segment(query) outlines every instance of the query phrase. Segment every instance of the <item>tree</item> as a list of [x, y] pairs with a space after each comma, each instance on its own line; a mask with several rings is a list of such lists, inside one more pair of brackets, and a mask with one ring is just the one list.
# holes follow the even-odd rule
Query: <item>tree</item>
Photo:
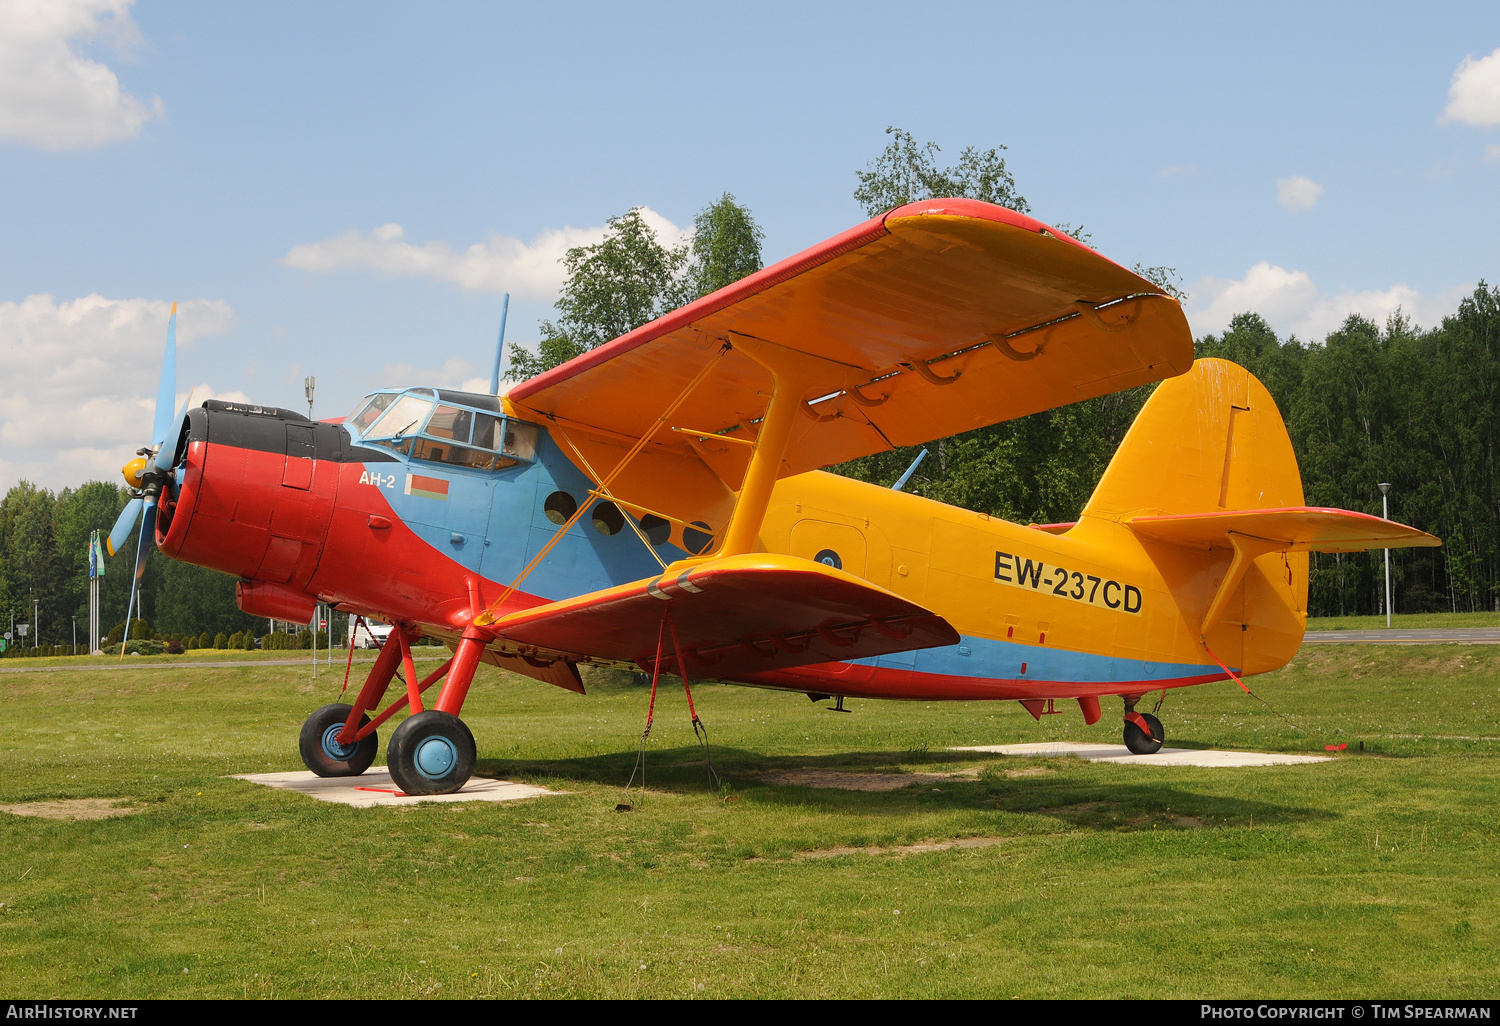
[[685, 303], [709, 294], [763, 268], [761, 245], [765, 235], [747, 207], [738, 204], [732, 194], [725, 192], [720, 199], [701, 210], [696, 216], [688, 263], [683, 279]]
[[535, 352], [520, 346], [512, 347], [510, 377], [518, 381], [540, 374], [761, 268], [760, 244], [764, 235], [748, 208], [737, 203], [731, 194], [726, 193], [698, 213], [692, 242], [667, 248], [644, 220], [639, 207], [609, 219], [607, 236], [599, 243], [569, 250], [563, 260], [568, 275], [556, 306], [557, 320], [541, 322], [541, 340]]
[[643, 325], [671, 308], [667, 301], [675, 295], [676, 278], [687, 260], [688, 246], [665, 247], [642, 217], [640, 208], [634, 208], [623, 215], [609, 218], [606, 238], [595, 245], [571, 248], [563, 258], [568, 277], [556, 305], [557, 321], [543, 321], [540, 326], [542, 336], [537, 353], [518, 346], [512, 349], [511, 378], [518, 380], [532, 377]]
[[853, 196], [872, 218], [897, 206], [928, 198], [964, 197], [1000, 205], [1024, 214], [1030, 211], [1029, 203], [1016, 190], [1016, 183], [999, 152], [1007, 147], [999, 146], [982, 152], [973, 146], [964, 148], [956, 165], [939, 170], [935, 158], [941, 148], [931, 142], [918, 145], [911, 133], [892, 126], [885, 131], [892, 138], [880, 156], [869, 163], [865, 171], [855, 171], [860, 181]]

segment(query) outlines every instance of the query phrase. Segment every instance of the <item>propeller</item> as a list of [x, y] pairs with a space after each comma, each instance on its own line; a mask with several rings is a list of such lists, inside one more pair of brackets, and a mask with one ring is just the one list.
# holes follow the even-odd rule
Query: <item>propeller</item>
[[169, 321], [167, 339], [155, 406], [151, 445], [137, 450], [137, 456], [122, 467], [122, 474], [134, 495], [121, 512], [109, 534], [107, 548], [111, 556], [118, 554], [138, 522], [140, 527], [136, 550], [135, 569], [127, 611], [127, 639], [140, 581], [144, 574], [151, 549], [155, 546], [155, 528], [160, 497], [163, 491], [171, 489], [177, 447], [188, 411], [186, 401], [181, 412], [174, 417], [176, 374], [176, 321], [177, 305], [174, 301]]

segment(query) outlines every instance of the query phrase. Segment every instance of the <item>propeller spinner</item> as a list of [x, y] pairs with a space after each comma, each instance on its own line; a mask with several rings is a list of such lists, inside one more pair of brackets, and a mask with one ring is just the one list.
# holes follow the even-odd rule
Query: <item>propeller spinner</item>
[[177, 417], [173, 415], [176, 379], [176, 305], [174, 301], [169, 322], [166, 346], [155, 406], [151, 446], [138, 449], [136, 457], [122, 466], [122, 473], [133, 495], [110, 531], [107, 544], [109, 554], [113, 556], [122, 548], [139, 521], [141, 528], [137, 542], [135, 569], [127, 615], [127, 631], [150, 549], [155, 546], [156, 517], [161, 495], [172, 487], [178, 442], [187, 413], [187, 403]]

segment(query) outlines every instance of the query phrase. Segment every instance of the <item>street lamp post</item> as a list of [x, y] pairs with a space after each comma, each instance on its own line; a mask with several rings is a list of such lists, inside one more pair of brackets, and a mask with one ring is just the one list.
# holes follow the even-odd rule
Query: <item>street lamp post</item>
[[[1389, 561], [1389, 548], [1384, 550], [1385, 590], [1385, 602], [1388, 630], [1391, 626], [1391, 591]], [[1388, 501], [1388, 493], [1391, 487], [1390, 483], [1380, 483], [1378, 486], [1382, 493], [1383, 519], [1389, 520]]]

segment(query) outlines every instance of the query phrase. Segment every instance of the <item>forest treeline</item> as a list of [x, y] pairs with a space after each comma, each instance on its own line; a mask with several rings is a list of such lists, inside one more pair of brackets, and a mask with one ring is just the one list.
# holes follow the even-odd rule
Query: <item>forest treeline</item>
[[[1443, 538], [1443, 548], [1391, 551], [1395, 612], [1500, 610], [1500, 289], [1482, 283], [1438, 326], [1423, 331], [1399, 314], [1382, 326], [1355, 315], [1319, 342], [1280, 338], [1257, 313], [1239, 314], [1224, 333], [1204, 335], [1194, 344], [1198, 357], [1221, 357], [1245, 366], [1266, 384], [1284, 417], [1300, 467], [1307, 504], [1382, 514], [1380, 482], [1390, 483], [1390, 516]], [[1155, 388], [1152, 384], [933, 442], [907, 489], [944, 502], [1022, 523], [1053, 523], [1075, 520], [1137, 413]], [[1313, 616], [1372, 614], [1383, 611], [1384, 575], [1381, 551], [1339, 555], [1313, 554], [1308, 612]], [[910, 447], [858, 460], [832, 469], [873, 483], [892, 484], [922, 448]]]
[[[1391, 517], [1443, 537], [1443, 548], [1393, 551], [1394, 608], [1398, 612], [1495, 610], [1500, 604], [1500, 288], [1481, 283], [1439, 326], [1423, 330], [1398, 315], [1381, 326], [1355, 315], [1315, 344], [1280, 337], [1253, 312], [1236, 316], [1228, 330], [1198, 339], [1196, 354], [1228, 359], [1247, 367], [1266, 384], [1287, 422], [1309, 503], [1380, 514], [1379, 482], [1390, 482]], [[930, 443], [930, 452], [906, 487], [930, 498], [1023, 523], [1074, 520], [1153, 386], [1144, 386]], [[96, 481], [55, 494], [22, 481], [0, 499], [0, 616], [29, 622], [35, 600], [45, 642], [70, 644], [72, 617], [87, 623], [86, 543], [91, 529], [108, 529], [128, 498], [124, 489]], [[232, 577], [158, 557], [151, 559], [141, 585], [144, 613], [160, 635], [265, 633], [269, 626], [236, 610]], [[1314, 556], [1309, 609], [1313, 615], [1380, 613], [1383, 591], [1381, 552]], [[895, 481], [920, 451], [917, 446], [871, 456], [831, 470], [886, 486]], [[105, 628], [124, 620], [132, 560], [124, 554], [110, 561], [103, 592]]]
[[[1226, 331], [1197, 339], [1197, 355], [1222, 357], [1246, 366], [1266, 384], [1287, 422], [1309, 503], [1380, 514], [1379, 482], [1391, 483], [1391, 516], [1444, 538], [1443, 548], [1392, 552], [1397, 612], [1500, 610], [1500, 289], [1481, 284], [1440, 325], [1421, 328], [1399, 314], [1382, 326], [1355, 315], [1322, 340], [1281, 339], [1257, 313], [1241, 313]], [[727, 193], [697, 214], [690, 242], [663, 245], [636, 209], [611, 219], [605, 240], [568, 251], [556, 320], [543, 322], [537, 348], [512, 347], [511, 376], [517, 380], [544, 371], [762, 267], [762, 232], [749, 210]], [[907, 490], [1021, 523], [1074, 520], [1153, 387], [1145, 386], [932, 442]], [[96, 481], [55, 494], [22, 481], [0, 500], [0, 628], [37, 617], [45, 644], [71, 644], [73, 618], [87, 622], [86, 544], [91, 529], [108, 530], [129, 497], [122, 487]], [[886, 149], [859, 172], [854, 196], [872, 217], [899, 204], [939, 196], [965, 196], [1028, 211], [1000, 150], [966, 148], [954, 166], [938, 165], [939, 148], [892, 127]], [[265, 634], [270, 625], [237, 611], [232, 577], [155, 556], [142, 581], [141, 607], [159, 636]], [[1384, 599], [1381, 552], [1313, 556], [1308, 610], [1314, 615], [1377, 613]], [[921, 449], [912, 446], [829, 469], [883, 486], [895, 482]], [[104, 629], [124, 621], [132, 567], [124, 554], [110, 561], [102, 592]], [[1136, 271], [1182, 299], [1173, 268], [1136, 266]], [[1085, 241], [1085, 230], [1056, 221], [1053, 225]], [[134, 554], [134, 535], [122, 552]]]

